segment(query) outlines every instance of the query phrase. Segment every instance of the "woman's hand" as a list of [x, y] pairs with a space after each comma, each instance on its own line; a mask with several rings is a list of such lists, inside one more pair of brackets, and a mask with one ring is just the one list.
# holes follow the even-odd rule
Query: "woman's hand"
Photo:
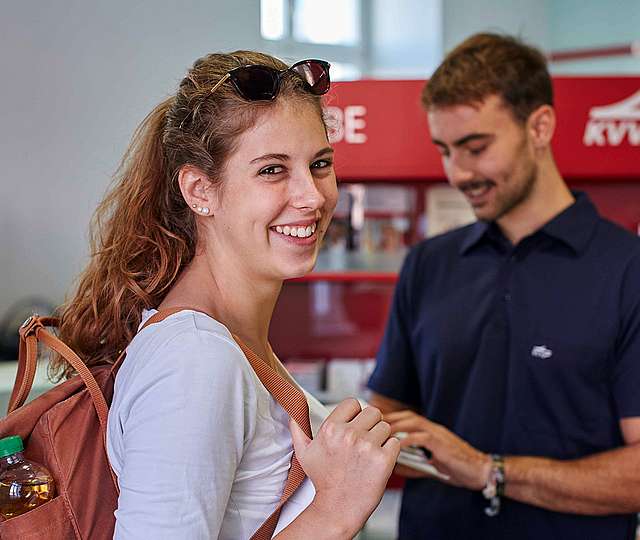
[[399, 440], [391, 436], [390, 425], [383, 421], [381, 411], [372, 407], [362, 408], [356, 399], [346, 399], [339, 404], [325, 420], [314, 439], [310, 440], [295, 422], [291, 421], [290, 426], [295, 453], [303, 469], [315, 487], [316, 495], [312, 504], [320, 514], [331, 520], [343, 519], [346, 532], [355, 536], [380, 502], [388, 479], [394, 467], [400, 448]]

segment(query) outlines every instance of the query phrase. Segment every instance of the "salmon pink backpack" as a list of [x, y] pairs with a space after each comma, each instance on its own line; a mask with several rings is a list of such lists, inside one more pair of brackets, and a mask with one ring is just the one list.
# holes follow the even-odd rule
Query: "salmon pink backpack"
[[[23, 440], [25, 457], [45, 466], [52, 473], [57, 492], [53, 499], [23, 514], [0, 522], [0, 540], [76, 540], [80, 539], [109, 540], [113, 538], [119, 489], [116, 476], [109, 463], [106, 448], [108, 410], [112, 399], [116, 374], [125, 356], [124, 351], [114, 363], [88, 368], [77, 354], [46, 328], [59, 326], [56, 318], [33, 315], [19, 329], [20, 340], [17, 376], [8, 406], [8, 415], [0, 420], [0, 438], [18, 434]], [[277, 401], [302, 428], [311, 437], [307, 402], [303, 394], [246, 347], [238, 337], [234, 336], [260, 380]], [[24, 405], [34, 382], [37, 365], [38, 342], [61, 355], [74, 369], [77, 374]], [[252, 536], [252, 540], [269, 540], [276, 526], [281, 508], [306, 477], [294, 454], [280, 504]], [[160, 311], [147, 320], [143, 327], [156, 323], [185, 308], [173, 308]]]

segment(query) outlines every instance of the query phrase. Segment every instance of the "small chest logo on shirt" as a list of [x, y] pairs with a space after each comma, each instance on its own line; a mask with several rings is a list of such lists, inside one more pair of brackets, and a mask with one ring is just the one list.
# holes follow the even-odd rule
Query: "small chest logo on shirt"
[[546, 359], [550, 358], [553, 354], [552, 350], [547, 347], [548, 346], [542, 345], [534, 345], [531, 351], [531, 356], [537, 358]]

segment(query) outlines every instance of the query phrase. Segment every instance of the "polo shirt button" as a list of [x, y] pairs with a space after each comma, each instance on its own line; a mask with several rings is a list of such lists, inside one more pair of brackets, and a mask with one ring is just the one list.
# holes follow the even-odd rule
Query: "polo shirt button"
[[509, 293], [505, 293], [503, 297], [506, 302], [507, 300], [507, 302], [511, 300], [511, 294]]

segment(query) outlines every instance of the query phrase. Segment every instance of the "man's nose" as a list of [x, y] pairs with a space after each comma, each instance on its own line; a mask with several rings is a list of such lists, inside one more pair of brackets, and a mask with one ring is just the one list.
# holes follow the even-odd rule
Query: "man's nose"
[[446, 163], [445, 170], [449, 181], [452, 185], [457, 186], [474, 178], [474, 172], [468, 167], [461, 163], [459, 159], [451, 158], [447, 164]]

